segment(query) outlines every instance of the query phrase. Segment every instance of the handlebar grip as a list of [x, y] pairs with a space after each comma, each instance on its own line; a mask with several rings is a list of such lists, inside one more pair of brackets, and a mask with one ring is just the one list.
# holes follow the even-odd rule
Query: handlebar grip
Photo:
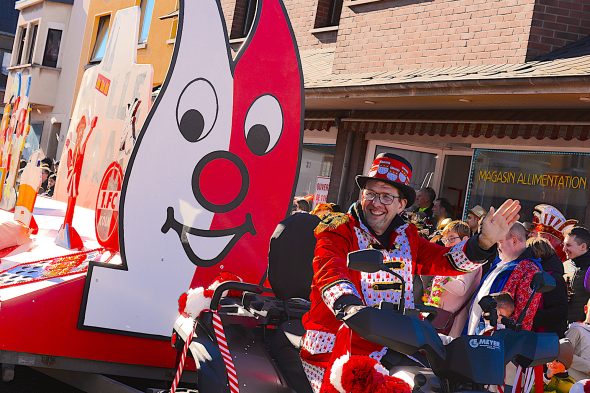
[[236, 281], [228, 281], [221, 284], [216, 288], [212, 297], [210, 308], [213, 310], [217, 309], [223, 293], [227, 290], [235, 290], [252, 292], [258, 294], [259, 294], [265, 291], [258, 285]]

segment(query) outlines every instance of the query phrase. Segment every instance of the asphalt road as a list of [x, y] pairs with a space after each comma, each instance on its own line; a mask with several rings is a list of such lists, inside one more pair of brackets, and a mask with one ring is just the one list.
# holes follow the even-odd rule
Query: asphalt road
[[34, 370], [30, 368], [22, 366], [16, 366], [14, 380], [10, 382], [4, 382], [0, 381], [0, 392], [3, 393], [84, 393], [79, 390], [60, 382]]
[[[22, 366], [16, 366], [14, 379], [10, 382], [4, 382], [0, 381], [0, 393], [84, 393], [84, 392], [61, 382], [28, 367]], [[149, 388], [164, 389], [169, 389], [170, 381], [157, 381], [120, 377], [112, 377], [143, 392]], [[190, 390], [192, 386], [180, 385], [185, 389], [180, 389], [179, 392], [187, 392], [196, 393], [196, 390]]]

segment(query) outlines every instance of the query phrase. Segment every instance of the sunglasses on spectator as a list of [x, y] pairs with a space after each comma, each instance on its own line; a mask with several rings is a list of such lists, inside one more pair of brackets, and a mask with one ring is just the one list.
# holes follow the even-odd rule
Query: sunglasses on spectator
[[384, 205], [391, 205], [396, 198], [402, 199], [402, 197], [400, 196], [393, 195], [386, 193], [377, 193], [373, 191], [367, 190], [369, 189], [364, 189], [363, 192], [363, 197], [366, 199], [364, 200], [373, 201], [378, 197], [379, 201]]
[[451, 237], [442, 237], [441, 240], [443, 243], [444, 244], [448, 244], [454, 241], [454, 240], [461, 239], [459, 236], [455, 236]]

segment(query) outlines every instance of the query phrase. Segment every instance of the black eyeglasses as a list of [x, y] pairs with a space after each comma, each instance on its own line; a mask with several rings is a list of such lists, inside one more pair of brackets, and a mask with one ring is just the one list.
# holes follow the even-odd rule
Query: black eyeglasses
[[400, 196], [393, 195], [386, 193], [376, 193], [376, 192], [365, 189], [363, 191], [363, 196], [366, 200], [370, 201], [374, 201], [378, 196], [379, 201], [384, 205], [391, 205], [396, 198], [402, 199], [402, 197]]
[[443, 244], [449, 244], [456, 240], [458, 240], [462, 239], [458, 236], [452, 236], [450, 237], [442, 237], [441, 240]]

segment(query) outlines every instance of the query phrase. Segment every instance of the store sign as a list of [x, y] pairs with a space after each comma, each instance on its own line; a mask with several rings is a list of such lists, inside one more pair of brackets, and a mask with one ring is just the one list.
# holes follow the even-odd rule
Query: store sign
[[534, 206], [541, 203], [549, 204], [555, 206], [567, 216], [577, 219], [581, 222], [588, 221], [586, 205], [590, 192], [588, 177], [590, 173], [590, 154], [584, 153], [494, 150], [482, 149], [476, 149], [473, 158], [468, 189], [468, 194], [465, 210], [475, 205], [481, 205], [487, 209], [491, 206], [498, 207], [506, 198], [519, 199], [523, 207], [521, 214], [521, 221], [531, 221]]
[[330, 179], [329, 177], [318, 176], [317, 178], [314, 196], [313, 203], [314, 208], [319, 204], [327, 202], [327, 198], [329, 189]]
[[506, 171], [484, 170], [477, 171], [477, 180], [483, 182], [519, 184], [531, 186], [538, 186], [562, 189], [566, 188], [571, 189], [586, 189], [588, 181], [587, 176], [575, 176], [559, 174], [539, 173], [533, 173]]

